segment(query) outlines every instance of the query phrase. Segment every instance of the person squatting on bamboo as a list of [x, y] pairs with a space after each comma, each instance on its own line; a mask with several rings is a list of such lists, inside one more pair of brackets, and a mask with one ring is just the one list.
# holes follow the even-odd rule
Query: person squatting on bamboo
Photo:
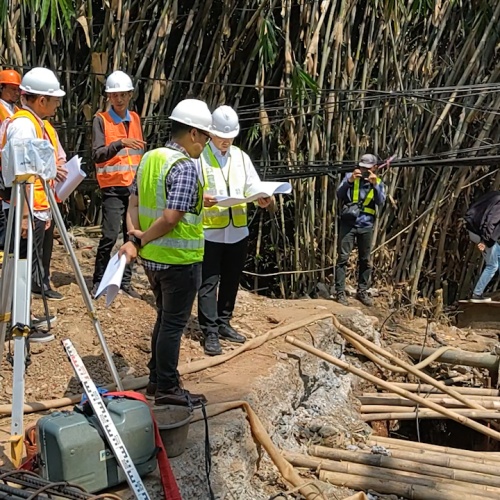
[[476, 303], [491, 301], [491, 298], [484, 296], [484, 291], [495, 275], [499, 268], [500, 262], [500, 191], [492, 191], [482, 196], [469, 207], [464, 218], [469, 234], [470, 240], [475, 243], [481, 252], [486, 265], [475, 286], [470, 301]]
[[[238, 117], [235, 111], [229, 106], [221, 106], [212, 113], [212, 124], [211, 141], [206, 145], [200, 158], [205, 183], [204, 207], [205, 251], [202, 269], [202, 281], [198, 295], [198, 319], [203, 335], [204, 353], [211, 356], [223, 354], [219, 338], [237, 343], [244, 343], [247, 339], [235, 330], [230, 324], [234, 309], [241, 275], [246, 259], [249, 234], [246, 203], [227, 208], [217, 206], [214, 196], [218, 195], [227, 196], [244, 197], [251, 185], [261, 181], [248, 155], [232, 144], [240, 129]], [[273, 198], [260, 198], [257, 204], [263, 208], [267, 207], [273, 202]]]
[[[19, 87], [21, 83], [21, 75], [16, 71], [12, 69], [8, 69], [0, 71], [0, 137], [3, 137], [4, 130], [7, 118], [11, 117], [20, 109], [17, 105], [20, 97], [20, 91]], [[4, 250], [5, 235], [7, 220], [3, 211], [9, 209], [9, 205], [6, 201], [2, 200], [2, 205], [0, 209], [0, 250]]]
[[378, 207], [384, 206], [386, 196], [384, 184], [377, 175], [378, 163], [377, 157], [372, 154], [366, 154], [361, 157], [358, 168], [344, 178], [337, 191], [337, 197], [344, 204], [340, 215], [338, 255], [338, 260], [336, 270], [336, 300], [343, 305], [348, 304], [345, 292], [346, 269], [349, 258], [355, 244], [357, 244], [358, 252], [358, 282], [356, 298], [366, 306], [372, 306], [372, 298], [367, 294], [370, 286], [372, 269], [371, 256], [373, 229]]
[[[37, 67], [26, 73], [22, 79], [20, 88], [23, 93], [23, 107], [19, 110], [7, 121], [2, 140], [2, 149], [10, 140], [44, 139], [50, 141], [55, 151], [57, 171], [56, 181], [66, 180], [67, 172], [64, 166], [66, 162], [66, 155], [61, 145], [56, 131], [47, 119], [55, 115], [65, 93], [60, 87], [59, 81], [52, 71], [45, 68]], [[59, 300], [63, 298], [61, 294], [51, 288], [50, 279], [50, 268], [53, 246], [54, 224], [48, 199], [45, 193], [41, 180], [37, 178], [33, 185], [34, 193], [33, 259], [32, 292], [35, 296], [42, 296], [42, 292], [48, 300]], [[22, 227], [21, 258], [26, 258], [26, 251], [28, 224], [30, 219], [29, 208], [25, 203], [22, 218]], [[31, 342], [46, 342], [54, 339], [53, 335], [40, 331], [35, 330], [30, 336]], [[53, 189], [53, 180], [49, 184]]]
[[[96, 165], [96, 175], [102, 194], [102, 236], [98, 246], [94, 269], [92, 293], [95, 295], [110, 259], [111, 253], [122, 227], [124, 241], [127, 241], [126, 215], [129, 201], [130, 187], [143, 154], [145, 145], [140, 118], [137, 113], [128, 109], [134, 88], [131, 78], [123, 71], [114, 71], [106, 80], [105, 92], [111, 105], [108, 111], [96, 113], [93, 123], [93, 160]], [[132, 298], [142, 298], [131, 284], [132, 268], [127, 264], [123, 277], [121, 289]]]
[[200, 284], [204, 247], [203, 224], [203, 178], [193, 159], [199, 158], [208, 140], [212, 124], [212, 117], [207, 105], [202, 101], [195, 99], [186, 99], [177, 104], [171, 115], [171, 141], [163, 148], [156, 149], [145, 154], [139, 166], [132, 186], [127, 218], [130, 240], [121, 247], [119, 255], [125, 254], [129, 263], [139, 255], [154, 294], [157, 308], [157, 318], [152, 335], [149, 383], [146, 390], [147, 397], [154, 396], [156, 405], [167, 405], [199, 406], [207, 400], [202, 394], [193, 394], [182, 388], [178, 367], [182, 333], [189, 319], [196, 294]]

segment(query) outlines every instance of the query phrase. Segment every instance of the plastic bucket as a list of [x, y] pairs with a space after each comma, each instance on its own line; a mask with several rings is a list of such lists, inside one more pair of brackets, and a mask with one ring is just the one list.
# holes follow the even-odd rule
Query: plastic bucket
[[192, 411], [187, 407], [171, 405], [165, 405], [152, 408], [168, 458], [172, 458], [180, 455], [185, 451], [190, 423], [193, 417]]

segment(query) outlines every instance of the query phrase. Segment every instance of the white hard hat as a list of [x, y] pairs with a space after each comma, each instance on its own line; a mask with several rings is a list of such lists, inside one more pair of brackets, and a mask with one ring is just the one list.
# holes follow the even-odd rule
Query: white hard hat
[[217, 108], [212, 115], [212, 124], [213, 128], [212, 133], [218, 137], [223, 138], [234, 138], [239, 134], [240, 128], [237, 114], [230, 106], [224, 105]]
[[63, 97], [66, 93], [60, 88], [60, 84], [55, 74], [49, 69], [41, 67], [35, 67], [26, 73], [23, 77], [19, 88], [23, 91], [30, 94], [44, 95], [58, 97]]
[[178, 103], [173, 110], [169, 118], [170, 119], [207, 132], [212, 132], [212, 115], [206, 103], [197, 99], [185, 99]]
[[124, 92], [133, 91], [134, 87], [130, 76], [122, 71], [115, 71], [107, 77], [106, 82], [105, 92], [108, 93]]

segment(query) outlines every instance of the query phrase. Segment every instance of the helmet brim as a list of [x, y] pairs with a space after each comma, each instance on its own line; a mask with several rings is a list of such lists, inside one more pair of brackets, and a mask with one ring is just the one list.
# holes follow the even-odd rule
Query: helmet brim
[[26, 93], [36, 95], [42, 95], [56, 97], [64, 97], [67, 93], [61, 89], [57, 90], [51, 92], [35, 91], [33, 89], [25, 87], [22, 85], [20, 85], [19, 88]]
[[124, 89], [116, 88], [118, 89], [107, 89], [106, 88], [105, 93], [117, 93], [126, 92], [130, 92], [134, 91], [134, 88]]
[[211, 134], [214, 132], [213, 131], [211, 126], [206, 126], [199, 124], [197, 124], [187, 120], [183, 120], [178, 118], [171, 115], [169, 118], [170, 120], [178, 122], [193, 128], [201, 130]]
[[371, 167], [377, 166], [377, 163], [373, 163], [373, 164], [368, 163], [360, 162], [358, 165], [362, 167], [369, 168], [373, 168]]
[[213, 129], [210, 133], [215, 136], [222, 139], [231, 139], [237, 137], [239, 134], [239, 130], [226, 133], [214, 130]]

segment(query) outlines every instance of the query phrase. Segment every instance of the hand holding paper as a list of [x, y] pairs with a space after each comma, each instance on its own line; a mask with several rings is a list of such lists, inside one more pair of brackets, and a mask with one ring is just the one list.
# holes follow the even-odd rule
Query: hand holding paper
[[86, 176], [86, 173], [81, 168], [81, 163], [82, 159], [78, 156], [74, 156], [63, 166], [67, 171], [67, 176], [65, 180], [56, 184], [55, 191], [57, 196], [63, 201], [76, 189]]
[[260, 182], [249, 187], [246, 197], [230, 197], [217, 195], [213, 197], [217, 200], [217, 206], [225, 207], [229, 207], [243, 203], [250, 203], [260, 198], [268, 198], [276, 194], [289, 194], [292, 190], [291, 184], [287, 182]]
[[126, 264], [126, 258], [125, 254], [120, 257], [116, 253], [110, 260], [106, 269], [95, 296], [95, 299], [97, 299], [106, 292], [106, 307], [109, 307], [115, 298], [121, 288], [121, 284]]

